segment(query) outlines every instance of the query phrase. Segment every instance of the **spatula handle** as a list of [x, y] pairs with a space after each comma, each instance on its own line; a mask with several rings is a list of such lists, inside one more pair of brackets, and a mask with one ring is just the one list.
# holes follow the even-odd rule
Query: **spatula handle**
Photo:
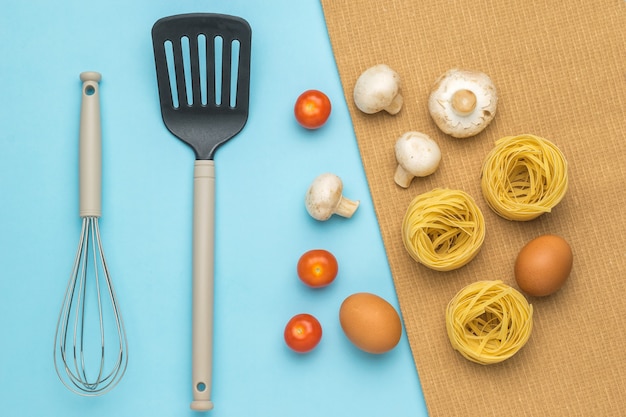
[[215, 173], [214, 160], [196, 160], [194, 169], [193, 252], [192, 277], [193, 281], [192, 344], [192, 361], [193, 401], [190, 408], [199, 411], [206, 411], [212, 409], [211, 392], [213, 334], [214, 288], [214, 249], [215, 227]]

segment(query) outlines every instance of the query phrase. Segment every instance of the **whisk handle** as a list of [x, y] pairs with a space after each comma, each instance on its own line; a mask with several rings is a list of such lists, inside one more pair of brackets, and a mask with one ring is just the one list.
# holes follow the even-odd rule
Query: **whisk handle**
[[193, 306], [192, 319], [192, 361], [193, 401], [190, 408], [199, 411], [212, 410], [211, 391], [213, 336], [214, 280], [215, 205], [215, 173], [214, 160], [196, 160], [194, 170], [193, 246], [192, 263], [193, 294], [192, 301]]
[[79, 148], [79, 183], [80, 205], [79, 213], [81, 217], [94, 216], [101, 217], [101, 182], [102, 168], [101, 145], [101, 125], [99, 83], [102, 77], [98, 72], [89, 71], [80, 74], [80, 78], [83, 83], [80, 119]]

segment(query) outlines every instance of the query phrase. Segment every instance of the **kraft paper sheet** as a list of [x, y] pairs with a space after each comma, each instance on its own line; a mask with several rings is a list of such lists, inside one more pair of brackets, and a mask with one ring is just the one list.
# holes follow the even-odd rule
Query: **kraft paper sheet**
[[[614, 0], [533, 1], [529, 2], [493, 1], [321, 0], [333, 49], [353, 123], [417, 371], [430, 416], [626, 416], [626, 194], [626, 1]], [[529, 299], [535, 308], [535, 327], [529, 342], [517, 355], [499, 365], [483, 366], [469, 362], [451, 348], [446, 335], [444, 312], [448, 301], [464, 286], [477, 280], [500, 279], [516, 288], [512, 267], [519, 249], [532, 238], [545, 233], [559, 234], [569, 241], [574, 253], [574, 268], [566, 285], [553, 296]], [[499, 137], [529, 133], [552, 140], [563, 151], [569, 163], [570, 189], [562, 202], [551, 212], [529, 222], [510, 222], [499, 217], [487, 207], [480, 189], [480, 165]], [[487, 235], [480, 253], [469, 265], [452, 272], [436, 272], [414, 262], [404, 249], [400, 235], [402, 218], [412, 197], [437, 187], [462, 189], [474, 197], [486, 219]], [[430, 88], [439, 75], [453, 66], [487, 72], [499, 90], [499, 106], [493, 123], [477, 137], [456, 140], [440, 132], [428, 114], [427, 101]], [[379, 62], [389, 65], [402, 76], [405, 104], [398, 116], [361, 114], [353, 104], [352, 89], [361, 71]], [[396, 139], [407, 130], [423, 131], [437, 141], [444, 156], [438, 171], [429, 178], [416, 179], [408, 190], [397, 187], [393, 180], [395, 161], [393, 146]]]

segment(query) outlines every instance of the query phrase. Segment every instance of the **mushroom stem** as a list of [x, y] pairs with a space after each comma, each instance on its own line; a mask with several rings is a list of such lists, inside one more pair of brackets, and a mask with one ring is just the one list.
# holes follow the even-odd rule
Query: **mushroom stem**
[[350, 218], [354, 213], [358, 207], [360, 202], [346, 198], [342, 196], [339, 202], [334, 211], [334, 213], [338, 215], [343, 217]]
[[391, 103], [384, 108], [385, 111], [392, 115], [394, 115], [398, 113], [401, 109], [403, 105], [403, 98], [401, 94], [397, 94], [393, 99]]
[[475, 93], [466, 89], [462, 89], [455, 92], [452, 97], [451, 102], [452, 109], [458, 114], [462, 116], [469, 115], [475, 110], [477, 101]]
[[412, 181], [415, 176], [406, 170], [400, 165], [397, 165], [396, 172], [395, 170], [394, 180], [396, 184], [403, 188], [408, 188]]

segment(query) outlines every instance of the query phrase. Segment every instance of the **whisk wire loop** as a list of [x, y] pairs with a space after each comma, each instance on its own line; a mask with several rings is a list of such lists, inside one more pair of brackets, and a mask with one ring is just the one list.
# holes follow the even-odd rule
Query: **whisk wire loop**
[[[83, 217], [82, 228], [77, 252], [61, 311], [59, 315], [55, 339], [54, 358], [56, 372], [65, 386], [72, 391], [82, 396], [96, 396], [104, 394], [114, 388], [125, 373], [127, 364], [127, 342], [125, 330], [102, 246], [97, 216]], [[87, 323], [92, 314], [95, 314], [99, 324], [97, 334], [92, 338]], [[112, 312], [113, 323], [106, 321], [104, 311], [110, 308]], [[111, 337], [115, 347], [111, 350], [107, 350], [108, 342]], [[110, 301], [110, 305], [104, 303], [105, 299]], [[93, 275], [93, 280], [89, 279], [91, 271]], [[109, 297], [102, 297], [105, 292]], [[95, 307], [90, 303], [95, 301]]]

